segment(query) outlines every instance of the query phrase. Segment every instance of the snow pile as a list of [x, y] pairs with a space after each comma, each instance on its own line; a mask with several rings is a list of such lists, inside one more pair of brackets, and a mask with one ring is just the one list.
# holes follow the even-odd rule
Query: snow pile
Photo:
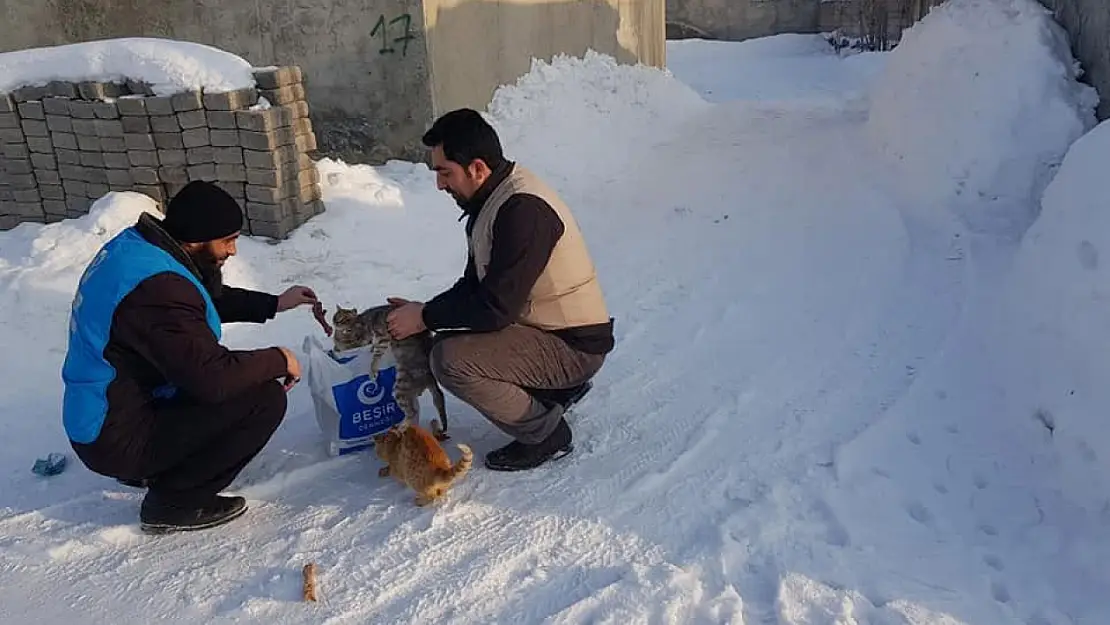
[[84, 81], [121, 82], [125, 79], [149, 83], [156, 95], [167, 95], [186, 90], [227, 91], [256, 86], [251, 65], [241, 57], [207, 45], [190, 42], [156, 38], [120, 38], [20, 50], [0, 54], [0, 92], [7, 92], [25, 86], [41, 86], [53, 81]]
[[890, 55], [886, 68], [875, 84], [869, 126], [870, 136], [893, 167], [896, 176], [909, 196], [926, 204], [951, 206], [974, 230], [1018, 237], [1036, 217], [1036, 200], [1070, 144], [1093, 125], [1097, 95], [1090, 87], [1077, 83], [1078, 66], [1071, 56], [1066, 36], [1047, 10], [1034, 0], [949, 0], [904, 33], [902, 42]]
[[[969, 291], [958, 322], [941, 349], [916, 375], [914, 383], [880, 420], [838, 451], [835, 463], [839, 482], [833, 507], [857, 534], [872, 536], [874, 550], [884, 554], [880, 567], [900, 558], [920, 558], [914, 569], [922, 578], [943, 579], [947, 588], [980, 588], [995, 602], [970, 605], [940, 597], [932, 604], [961, 615], [963, 622], [1110, 623], [1110, 606], [1104, 596], [1110, 580], [1105, 564], [1110, 555], [1110, 534], [1106, 531], [1110, 501], [1110, 388], [1110, 273], [1101, 257], [1110, 246], [1110, 185], [1106, 182], [1105, 163], [1110, 154], [1110, 124], [1103, 123], [1074, 142], [1045, 191], [1038, 216], [1017, 246], [977, 246], [969, 264]], [[935, 540], [942, 550], [923, 557], [909, 546], [920, 540]], [[890, 529], [908, 517], [914, 524], [891, 533]], [[882, 504], [897, 501], [901, 509]]]
[[1041, 215], [1025, 236], [1015, 262], [1009, 292], [1000, 305], [1000, 317], [1009, 318], [1009, 325], [997, 324], [997, 365], [1007, 375], [1010, 411], [1016, 418], [1035, 419], [1051, 430], [1051, 448], [1060, 468], [1060, 484], [1070, 499], [1094, 510], [1110, 504], [1110, 401], [1110, 265], [1110, 227], [1110, 187], [1106, 175], [1106, 163], [1110, 156], [1110, 123], [1103, 123], [1075, 143], [1044, 194]]
[[494, 94], [488, 109], [489, 120], [498, 131], [509, 158], [517, 158], [555, 185], [574, 179], [577, 184], [600, 175], [619, 173], [622, 165], [641, 153], [666, 133], [667, 128], [689, 115], [707, 109], [710, 105], [668, 72], [649, 67], [618, 64], [613, 57], [589, 51], [581, 58], [557, 55], [550, 62], [534, 59], [530, 71], [513, 84], [500, 87]]
[[[1093, 125], [1094, 92], [1079, 82], [1063, 36], [1043, 8], [1028, 0], [950, 0], [907, 33], [877, 85], [867, 132], [878, 143], [914, 217], [931, 217], [950, 207], [972, 231], [1000, 236], [962, 238], [948, 259], [966, 263], [965, 294], [952, 329], [938, 351], [915, 371], [913, 384], [874, 423], [836, 452], [837, 492], [831, 505], [856, 535], [868, 535], [875, 550], [884, 554], [879, 569], [900, 558], [916, 558], [915, 573], [951, 588], [978, 588], [993, 601], [976, 604], [937, 597], [929, 603], [969, 622], [1077, 623], [1110, 621], [1104, 590], [1110, 582], [1104, 563], [1110, 554], [1106, 520], [1110, 505], [1110, 439], [1106, 438], [1110, 392], [1103, 388], [1110, 373], [1110, 277], [1100, 264], [1100, 251], [1110, 249], [1110, 188], [1104, 181], [1104, 160], [1110, 153], [1110, 127]], [[911, 545], [922, 540], [945, 545], [932, 554], [917, 554]], [[939, 219], [911, 219], [908, 223], [938, 224]]]
[[[134, 192], [110, 192], [95, 201], [87, 214], [57, 224], [45, 225], [29, 222], [22, 223], [12, 230], [0, 233], [0, 237], [5, 253], [0, 258], [0, 290], [18, 289], [20, 285], [7, 282], [22, 271], [32, 267], [40, 271], [28, 284], [37, 288], [50, 282], [49, 272], [56, 271], [62, 274], [88, 262], [100, 247], [121, 230], [133, 224], [143, 211], [160, 216], [156, 202], [145, 194]], [[57, 285], [62, 290], [70, 290], [76, 287], [76, 282]], [[16, 298], [5, 303], [19, 305], [27, 303]], [[0, 303], [1, 311], [4, 303]]]

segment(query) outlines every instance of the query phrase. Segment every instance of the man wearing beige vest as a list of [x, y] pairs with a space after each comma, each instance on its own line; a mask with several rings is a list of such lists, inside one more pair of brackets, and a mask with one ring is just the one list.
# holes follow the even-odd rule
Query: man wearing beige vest
[[563, 413], [590, 390], [590, 382], [614, 347], [613, 326], [586, 244], [571, 211], [554, 191], [524, 167], [505, 159], [497, 133], [475, 110], [459, 108], [438, 118], [422, 139], [431, 150], [438, 188], [452, 195], [464, 213], [469, 254], [463, 276], [453, 286], [425, 303], [389, 298], [396, 307], [388, 318], [392, 335], [399, 339], [430, 328], [437, 335], [430, 360], [435, 377], [447, 391], [473, 406], [515, 441], [486, 455], [487, 468], [506, 471], [531, 469], [572, 452], [572, 435]]

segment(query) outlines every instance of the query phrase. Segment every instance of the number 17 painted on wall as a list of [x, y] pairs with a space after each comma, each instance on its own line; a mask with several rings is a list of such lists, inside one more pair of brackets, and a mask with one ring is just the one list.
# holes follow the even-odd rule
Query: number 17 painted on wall
[[[381, 36], [382, 44], [378, 54], [391, 54], [397, 51], [391, 44], [402, 43], [401, 55], [406, 56], [409, 42], [417, 38], [411, 32], [412, 16], [406, 13], [398, 16], [387, 22], [384, 14], [380, 15], [371, 32], [371, 37]], [[402, 24], [401, 29], [402, 35], [389, 39], [389, 30], [395, 30], [394, 25]]]

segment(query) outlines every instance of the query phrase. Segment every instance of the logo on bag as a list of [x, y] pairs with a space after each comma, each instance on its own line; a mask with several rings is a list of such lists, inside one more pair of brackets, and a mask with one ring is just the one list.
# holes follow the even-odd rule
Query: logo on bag
[[386, 389], [378, 384], [376, 380], [369, 379], [358, 386], [356, 393], [358, 400], [365, 405], [370, 406], [377, 404], [385, 395]]
[[364, 373], [346, 382], [332, 386], [332, 391], [339, 414], [339, 439], [344, 440], [360, 438], [381, 432], [402, 420], [403, 413], [392, 395], [396, 379], [396, 366], [381, 369], [376, 380]]

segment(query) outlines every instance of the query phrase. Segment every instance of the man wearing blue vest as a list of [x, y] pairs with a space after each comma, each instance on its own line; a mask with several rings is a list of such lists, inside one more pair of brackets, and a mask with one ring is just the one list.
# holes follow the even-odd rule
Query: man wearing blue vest
[[300, 377], [300, 365], [292, 352], [284, 347], [232, 351], [220, 344], [222, 322], [264, 323], [282, 311], [317, 301], [313, 291], [296, 285], [279, 296], [222, 285], [222, 266], [236, 251], [236, 242], [243, 224], [242, 210], [232, 197], [213, 183], [191, 182], [169, 201], [164, 221], [147, 214], [108, 242], [95, 256], [83, 274], [72, 305], [68, 349], [61, 374], [64, 383], [63, 424], [75, 453], [90, 470], [148, 490], [140, 511], [141, 529], [150, 533], [203, 529], [223, 524], [246, 512], [245, 499], [219, 495], [270, 439], [286, 412], [286, 392]]

